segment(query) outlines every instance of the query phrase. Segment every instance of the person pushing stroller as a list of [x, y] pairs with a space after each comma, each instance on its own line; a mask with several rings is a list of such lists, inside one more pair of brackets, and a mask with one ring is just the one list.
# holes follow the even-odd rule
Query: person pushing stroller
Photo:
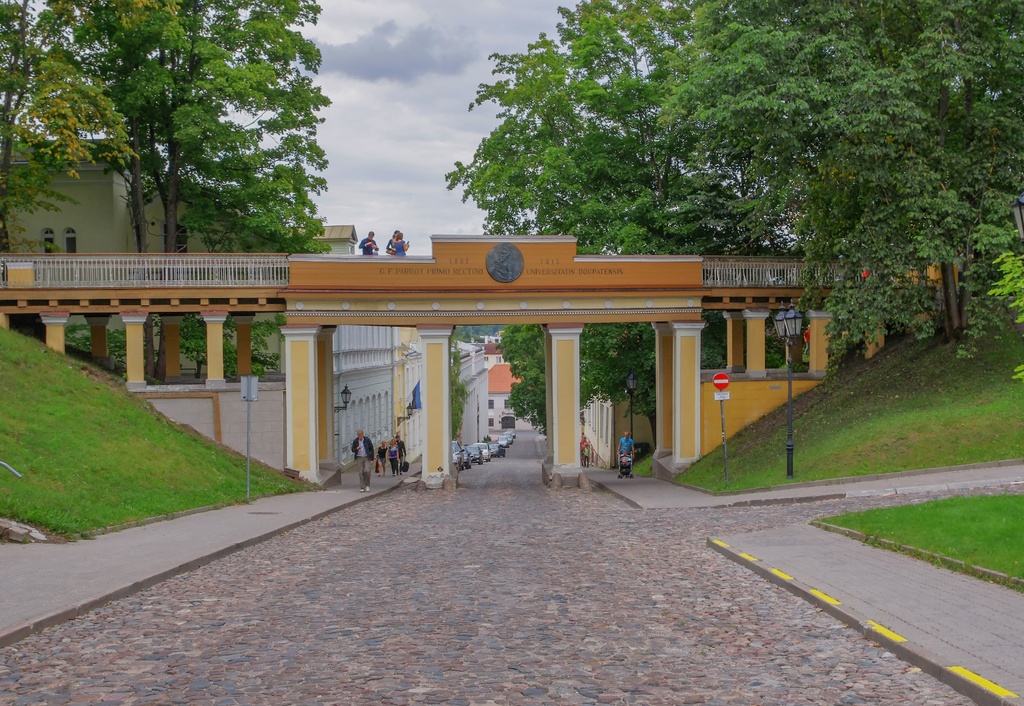
[[618, 478], [633, 478], [632, 472], [634, 453], [634, 443], [631, 437], [631, 432], [626, 431], [623, 436], [619, 441], [619, 447], [618, 451], [619, 461], [619, 471]]

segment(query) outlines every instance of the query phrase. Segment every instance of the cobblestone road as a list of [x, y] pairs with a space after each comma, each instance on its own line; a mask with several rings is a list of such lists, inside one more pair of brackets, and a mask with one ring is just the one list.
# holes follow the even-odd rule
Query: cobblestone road
[[[509, 457], [463, 472], [463, 488], [454, 493], [398, 491], [356, 506], [0, 650], [0, 704], [456, 704], [968, 704], [972, 703], [796, 598], [703, 547], [707, 537], [779, 526], [889, 500], [692, 511], [637, 511], [606, 494], [548, 490], [541, 485], [537, 463]], [[522, 457], [535, 449], [531, 436], [521, 433], [512, 454]]]

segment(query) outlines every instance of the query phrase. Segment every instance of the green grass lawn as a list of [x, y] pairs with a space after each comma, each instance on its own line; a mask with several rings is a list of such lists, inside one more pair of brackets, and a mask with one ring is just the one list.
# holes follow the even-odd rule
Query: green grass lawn
[[954, 498], [915, 505], [853, 513], [825, 519], [827, 523], [854, 530], [871, 537], [884, 539], [921, 549], [1011, 576], [1024, 579], [1024, 555], [1021, 550], [1021, 541], [1024, 536], [1024, 495], [1004, 495], [1003, 496]]
[[[1024, 384], [1011, 378], [1016, 366], [1024, 360], [1024, 343], [1018, 333], [985, 340], [975, 358], [958, 357], [953, 346], [910, 340], [896, 342], [871, 361], [854, 360], [833, 379], [796, 399], [794, 406], [795, 481], [806, 481], [1001, 460], [1024, 457]], [[744, 489], [784, 484], [786, 419], [784, 406], [729, 440], [729, 490]], [[716, 490], [725, 490], [721, 449], [719, 448], [676, 477], [676, 481]]]
[[[0, 328], [0, 459], [25, 475], [20, 480], [0, 467], [0, 516], [32, 524], [52, 533], [68, 535], [199, 507], [245, 500], [245, 458], [167, 420], [123, 388], [123, 384], [88, 364], [49, 351], [36, 341]], [[252, 462], [251, 491], [254, 496], [291, 492], [309, 488], [260, 463]]]

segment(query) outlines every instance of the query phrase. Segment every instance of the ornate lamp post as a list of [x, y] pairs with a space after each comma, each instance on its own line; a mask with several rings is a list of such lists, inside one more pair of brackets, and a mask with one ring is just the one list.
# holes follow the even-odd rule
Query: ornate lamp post
[[334, 407], [335, 412], [346, 410], [351, 400], [352, 393], [346, 384], [340, 394], [342, 404]]
[[802, 338], [802, 323], [803, 315], [797, 310], [791, 302], [788, 309], [780, 309], [774, 320], [777, 335], [785, 342], [788, 377], [788, 401], [786, 450], [787, 454], [787, 479], [794, 478], [793, 463], [794, 446], [793, 437], [793, 419], [792, 408], [793, 394], [792, 390], [793, 372], [793, 346]]
[[1024, 192], [1013, 202], [1013, 210], [1019, 234], [1022, 241], [1024, 241]]
[[626, 391], [629, 396], [630, 402], [630, 438], [635, 441], [633, 431], [633, 398], [636, 388], [636, 377], [632, 369], [626, 378]]

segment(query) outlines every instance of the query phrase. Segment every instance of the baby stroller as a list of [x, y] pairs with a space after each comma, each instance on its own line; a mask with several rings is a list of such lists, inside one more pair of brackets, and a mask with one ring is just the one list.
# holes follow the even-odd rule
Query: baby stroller
[[631, 455], [623, 453], [619, 455], [619, 471], [618, 478], [633, 478], [632, 469], [632, 465], [633, 461]]

